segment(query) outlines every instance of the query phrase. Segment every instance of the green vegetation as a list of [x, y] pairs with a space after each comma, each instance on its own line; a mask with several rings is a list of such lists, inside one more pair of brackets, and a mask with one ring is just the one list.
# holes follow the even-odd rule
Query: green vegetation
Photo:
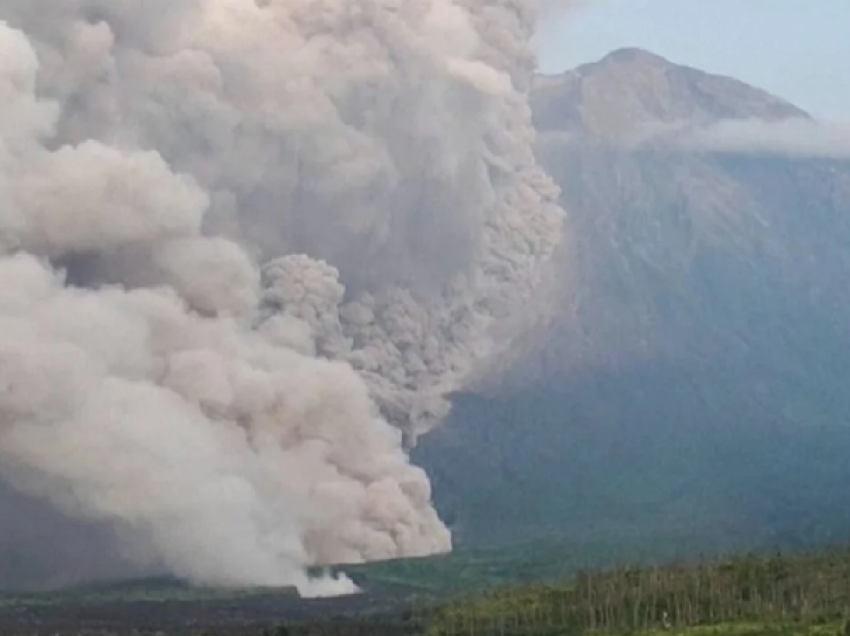
[[519, 543], [481, 548], [461, 548], [448, 555], [433, 558], [393, 561], [345, 569], [365, 589], [405, 589], [414, 594], [440, 598], [522, 583], [562, 581], [569, 578], [582, 568], [594, 565], [584, 549], [579, 555], [567, 542], [560, 539], [542, 538]]
[[435, 610], [426, 620], [426, 633], [434, 636], [448, 634], [611, 634], [680, 630], [708, 626], [726, 633], [730, 625], [737, 625], [734, 631], [795, 630], [828, 626], [832, 633], [850, 617], [850, 552], [828, 552], [819, 555], [754, 557], [688, 566], [676, 565], [660, 568], [628, 568], [606, 573], [580, 573], [570, 584], [529, 586], [495, 592], [448, 604]]
[[628, 564], [678, 561], [688, 555], [699, 554], [699, 547], [687, 538], [674, 534], [661, 534], [652, 536], [653, 542], [622, 534], [616, 543], [607, 534], [594, 541], [586, 539], [579, 542], [556, 536], [542, 536], [524, 541], [473, 548], [461, 546], [449, 555], [427, 558], [376, 563], [343, 569], [365, 589], [429, 595], [440, 598], [519, 584], [564, 582], [583, 570], [594, 570]]
[[[353, 597], [306, 602], [285, 591], [258, 590], [235, 592], [193, 590], [164, 580], [129, 586], [95, 587], [62, 594], [0, 597], [0, 634], [93, 634], [142, 633], [247, 636], [603, 636], [642, 634], [648, 636], [850, 636], [850, 550], [832, 550], [802, 555], [754, 555], [720, 561], [579, 572], [568, 581], [518, 584], [475, 592], [461, 592], [463, 581], [438, 590], [438, 571], [449, 578], [453, 567], [450, 558], [400, 564], [381, 564], [357, 571], [367, 593]], [[466, 573], [471, 578], [478, 567], [488, 569], [482, 552], [476, 566], [467, 554]], [[491, 566], [496, 580], [503, 575], [504, 562]], [[419, 586], [409, 582], [419, 576]]]

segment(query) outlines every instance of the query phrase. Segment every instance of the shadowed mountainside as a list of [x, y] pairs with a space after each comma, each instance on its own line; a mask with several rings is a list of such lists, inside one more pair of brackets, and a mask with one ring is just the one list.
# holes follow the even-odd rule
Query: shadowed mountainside
[[577, 546], [606, 537], [614, 547], [628, 541], [648, 550], [677, 541], [685, 551], [815, 543], [850, 537], [850, 393], [850, 292], [850, 161], [747, 153], [686, 152], [660, 144], [633, 145], [632, 140], [645, 131], [673, 124], [703, 126], [730, 119], [779, 119], [809, 117], [795, 106], [732, 79], [709, 75], [640, 50], [626, 49], [562, 75], [539, 78], [532, 102], [539, 131], [538, 155], [563, 190], [562, 202], [570, 215], [569, 232], [561, 257], [562, 295], [556, 320], [527, 337], [495, 372], [467, 395], [458, 396], [450, 423], [421, 441], [414, 455], [432, 476], [439, 506], [454, 525], [459, 545], [554, 533], [574, 539]]

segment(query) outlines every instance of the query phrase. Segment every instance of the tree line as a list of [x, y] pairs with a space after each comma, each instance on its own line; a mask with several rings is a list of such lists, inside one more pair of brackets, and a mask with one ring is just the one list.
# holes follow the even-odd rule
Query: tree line
[[754, 622], [787, 623], [844, 622], [850, 630], [850, 550], [807, 556], [750, 556], [732, 561], [644, 568], [625, 568], [609, 572], [592, 573], [580, 572], [570, 585], [542, 585], [495, 592], [435, 609], [424, 610], [419, 620], [428, 636], [454, 636], [460, 634], [489, 635], [613, 633], [660, 630], [729, 623]]

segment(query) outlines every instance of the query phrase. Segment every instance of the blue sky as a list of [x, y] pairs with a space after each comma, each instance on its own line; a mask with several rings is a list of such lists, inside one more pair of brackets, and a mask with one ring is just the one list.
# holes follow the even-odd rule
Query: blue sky
[[552, 20], [542, 28], [536, 40], [543, 72], [557, 72], [601, 57], [612, 50], [626, 46], [646, 48], [671, 60], [712, 72], [730, 75], [760, 87], [789, 100], [820, 118], [837, 121], [850, 121], [850, 0], [589, 0], [586, 7], [561, 20]]

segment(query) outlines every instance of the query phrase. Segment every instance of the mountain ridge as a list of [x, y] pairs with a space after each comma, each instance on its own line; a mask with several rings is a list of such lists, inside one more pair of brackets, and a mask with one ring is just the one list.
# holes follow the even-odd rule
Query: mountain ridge
[[610, 53], [598, 61], [585, 64], [560, 74], [537, 76], [531, 98], [535, 127], [540, 134], [554, 131], [578, 134], [582, 136], [611, 141], [635, 132], [648, 123], [674, 124], [683, 121], [699, 125], [723, 119], [753, 118], [770, 121], [792, 118], [811, 119], [810, 114], [785, 100], [731, 77], [708, 73], [691, 67], [675, 64], [661, 56], [639, 48], [623, 48]]
[[850, 162], [841, 159], [673, 148], [661, 144], [636, 146], [630, 142], [644, 128], [684, 122], [698, 128], [731, 118], [771, 121], [811, 118], [805, 111], [752, 86], [673, 64], [650, 53], [627, 49], [554, 78], [540, 78], [531, 102], [541, 134], [537, 157], [562, 189], [561, 202], [570, 216], [558, 265], [561, 279], [555, 320], [524, 336], [507, 358], [494, 362], [489, 377], [455, 398], [455, 409], [445, 427], [422, 439], [413, 456], [432, 476], [438, 507], [452, 520], [459, 544], [510, 540], [540, 532], [559, 532], [580, 547], [596, 537], [615, 545], [629, 535], [651, 544], [675, 534], [687, 545], [722, 548], [794, 545], [850, 538], [847, 453], [850, 449], [850, 400], [844, 388], [850, 381], [850, 293], [841, 282], [850, 277]]

